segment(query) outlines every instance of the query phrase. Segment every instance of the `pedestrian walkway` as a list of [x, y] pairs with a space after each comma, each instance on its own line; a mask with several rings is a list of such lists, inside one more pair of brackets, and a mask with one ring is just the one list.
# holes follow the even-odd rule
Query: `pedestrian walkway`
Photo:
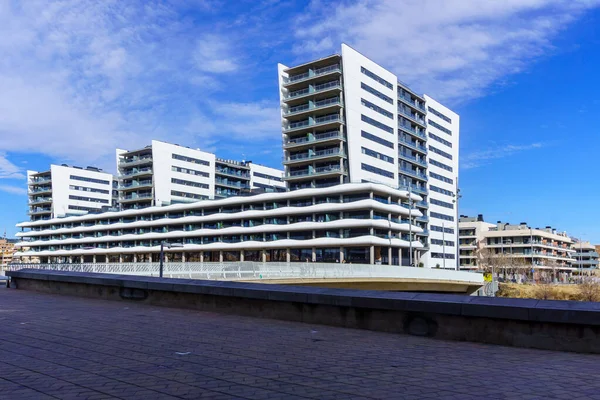
[[43, 294], [0, 288], [0, 399], [320, 399], [560, 399], [600, 399], [600, 380], [593, 375], [600, 365], [600, 356], [522, 349], [472, 343], [450, 342], [417, 337], [195, 311], [157, 307], [127, 302], [113, 302]]

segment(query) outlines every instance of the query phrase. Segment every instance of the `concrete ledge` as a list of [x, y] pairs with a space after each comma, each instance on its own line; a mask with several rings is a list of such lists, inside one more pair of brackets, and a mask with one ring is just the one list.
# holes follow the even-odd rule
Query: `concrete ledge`
[[163, 306], [191, 308], [206, 311], [224, 312], [255, 317], [272, 318], [388, 332], [403, 333], [455, 340], [480, 342], [524, 347], [593, 353], [600, 353], [600, 303], [491, 298], [444, 294], [369, 291], [251, 283], [181, 279], [165, 279], [149, 277], [26, 269], [6, 272], [18, 289], [123, 301], [134, 301]]

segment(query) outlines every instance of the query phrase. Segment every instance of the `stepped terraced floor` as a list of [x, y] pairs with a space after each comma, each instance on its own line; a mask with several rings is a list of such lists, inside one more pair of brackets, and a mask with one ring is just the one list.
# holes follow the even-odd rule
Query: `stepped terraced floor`
[[595, 372], [600, 365], [600, 356], [533, 350], [469, 343], [451, 342], [408, 336], [167, 308], [124, 302], [114, 302], [41, 294], [9, 289], [0, 289], [0, 399], [320, 399], [600, 399], [600, 380]]

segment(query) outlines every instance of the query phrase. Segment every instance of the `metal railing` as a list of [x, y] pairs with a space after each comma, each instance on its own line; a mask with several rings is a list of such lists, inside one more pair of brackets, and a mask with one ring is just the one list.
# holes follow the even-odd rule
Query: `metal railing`
[[[196, 279], [215, 280], [258, 280], [281, 279], [331, 279], [354, 278], [388, 278], [456, 281], [483, 284], [483, 274], [462, 271], [369, 264], [328, 263], [318, 262], [254, 262], [250, 261], [238, 262], [164, 262], [164, 277], [184, 277]], [[159, 276], [159, 262], [138, 262], [136, 263], [96, 263], [8, 264], [8, 270], [16, 270], [28, 268], [48, 270], [99, 273], [105, 273], [125, 275]]]

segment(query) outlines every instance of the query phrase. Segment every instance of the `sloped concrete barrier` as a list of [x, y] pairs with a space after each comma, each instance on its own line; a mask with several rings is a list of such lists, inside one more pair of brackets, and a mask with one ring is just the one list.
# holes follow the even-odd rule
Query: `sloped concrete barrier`
[[6, 271], [12, 282], [11, 287], [24, 290], [110, 300], [129, 301], [168, 307], [188, 308], [205, 311], [220, 312], [254, 317], [278, 319], [394, 333], [400, 333], [452, 340], [478, 342], [511, 346], [588, 353], [600, 353], [600, 303], [494, 298], [456, 295], [352, 290], [265, 284], [143, 277], [139, 276], [68, 272], [26, 269], [17, 271]]

